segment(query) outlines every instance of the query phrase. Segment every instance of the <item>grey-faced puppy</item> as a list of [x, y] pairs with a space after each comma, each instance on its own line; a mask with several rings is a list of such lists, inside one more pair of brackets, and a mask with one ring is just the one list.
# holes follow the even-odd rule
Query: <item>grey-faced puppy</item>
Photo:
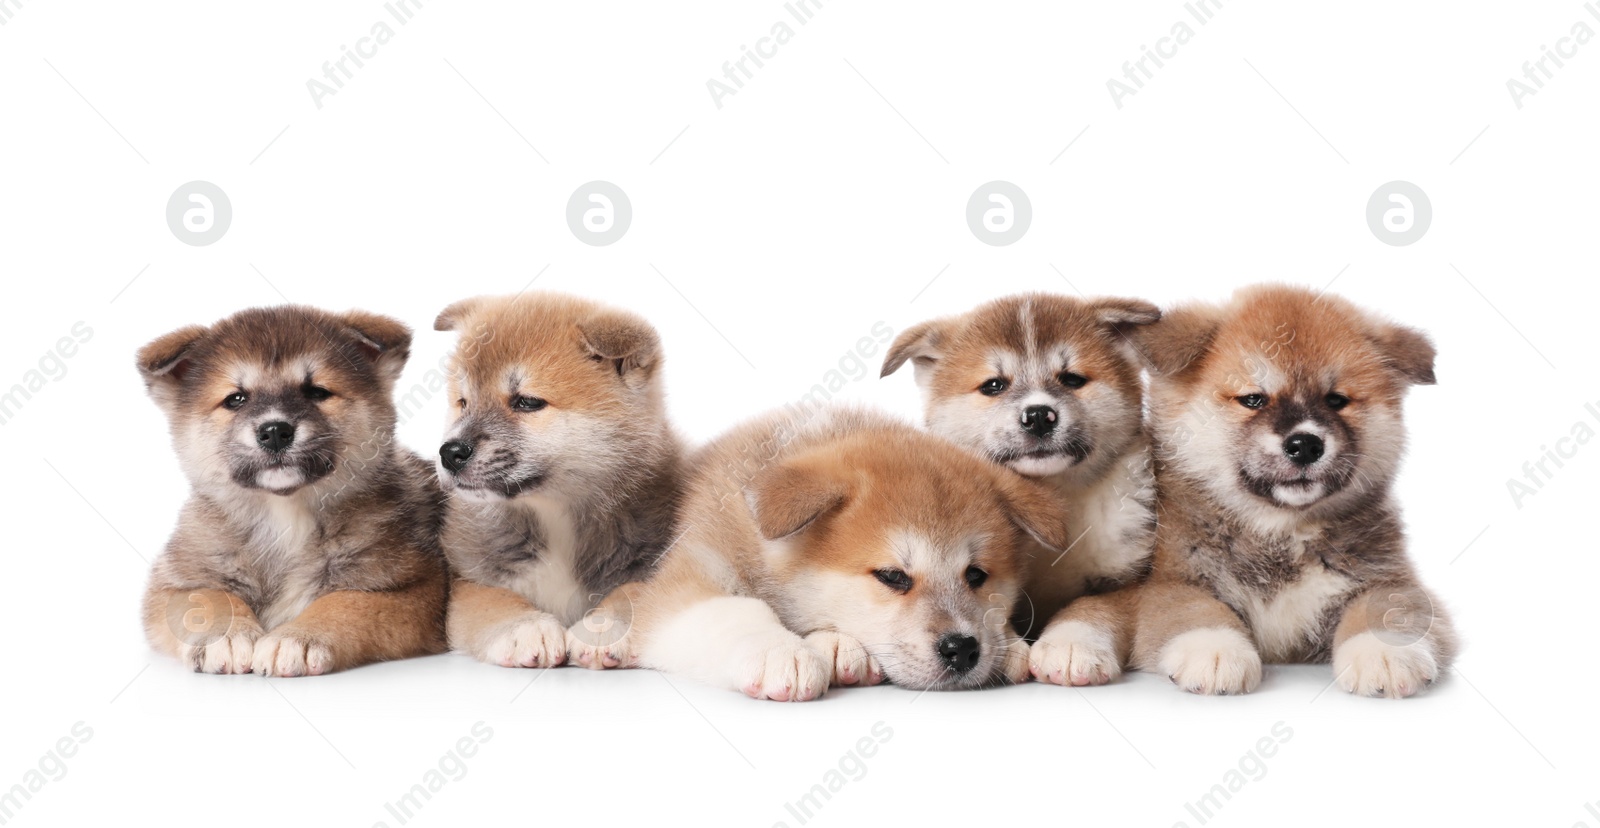
[[383, 660], [443, 651], [447, 577], [437, 534], [441, 511], [426, 461], [395, 444], [392, 387], [408, 355], [410, 330], [393, 319], [362, 312], [335, 314], [303, 306], [246, 310], [209, 327], [191, 326], [167, 334], [141, 349], [137, 362], [150, 394], [169, 417], [173, 441], [192, 490], [175, 532], [153, 568], [144, 602], [144, 624], [151, 645], [197, 671], [287, 676], [312, 675]]
[[888, 351], [882, 372], [886, 377], [910, 360], [924, 398], [926, 423], [932, 431], [999, 464], [1048, 483], [1070, 524], [1069, 549], [1032, 548], [1028, 560], [1027, 603], [1019, 607], [1018, 630], [1033, 632], [1048, 618], [1030, 652], [1030, 670], [1039, 680], [1062, 684], [1104, 683], [1119, 674], [1107, 640], [1081, 625], [1065, 623], [1064, 606], [1078, 598], [1109, 592], [1138, 579], [1146, 571], [1153, 547], [1154, 491], [1148, 440], [1143, 430], [1141, 368], [1127, 332], [1160, 319], [1159, 309], [1143, 300], [1118, 298], [1087, 300], [1036, 292], [997, 299], [960, 316], [923, 322], [902, 332]]
[[443, 544], [456, 576], [448, 620], [450, 646], [491, 664], [550, 668], [568, 659], [596, 668], [631, 665], [633, 657], [623, 631], [628, 613], [625, 596], [600, 604], [617, 586], [644, 577], [669, 541], [680, 473], [681, 445], [665, 418], [660, 338], [647, 321], [633, 314], [568, 295], [537, 293], [506, 297], [479, 297], [458, 302], [440, 313], [435, 328], [460, 333], [450, 385], [451, 417], [439, 455], [438, 477], [449, 497]]

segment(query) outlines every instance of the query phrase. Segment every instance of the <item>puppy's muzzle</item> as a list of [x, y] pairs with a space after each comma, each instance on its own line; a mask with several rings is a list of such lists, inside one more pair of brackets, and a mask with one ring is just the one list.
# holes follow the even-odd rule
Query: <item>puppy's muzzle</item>
[[1283, 443], [1283, 450], [1286, 457], [1295, 464], [1302, 467], [1308, 466], [1314, 463], [1324, 455], [1325, 449], [1324, 441], [1318, 436], [1303, 432], [1290, 435]]
[[453, 474], [457, 473], [467, 465], [473, 454], [473, 448], [471, 444], [461, 441], [449, 441], [442, 445], [439, 453], [442, 465]]
[[964, 675], [976, 668], [980, 660], [980, 645], [975, 637], [959, 633], [947, 633], [939, 638], [936, 644], [936, 648], [940, 661], [947, 667], [959, 675]]

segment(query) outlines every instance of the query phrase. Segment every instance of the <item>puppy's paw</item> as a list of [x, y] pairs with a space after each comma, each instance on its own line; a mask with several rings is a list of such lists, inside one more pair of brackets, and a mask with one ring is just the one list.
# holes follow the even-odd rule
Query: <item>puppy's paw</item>
[[1337, 683], [1345, 691], [1366, 696], [1385, 696], [1389, 698], [1404, 698], [1414, 694], [1437, 678], [1439, 669], [1436, 657], [1426, 639], [1404, 646], [1388, 644], [1369, 631], [1352, 636], [1334, 650], [1332, 661]]
[[1013, 684], [1019, 684], [1027, 681], [1030, 675], [1030, 655], [1031, 649], [1025, 640], [1019, 636], [1011, 639], [1005, 646], [1001, 654], [1002, 662], [1002, 670], [1007, 682]]
[[506, 624], [488, 636], [478, 657], [485, 662], [506, 667], [557, 667], [565, 662], [568, 650], [567, 630], [551, 614], [539, 612], [530, 614]]
[[1199, 694], [1226, 695], [1251, 692], [1259, 685], [1262, 675], [1262, 664], [1260, 656], [1254, 645], [1241, 633], [1230, 628], [1215, 627], [1191, 630], [1175, 637], [1164, 646], [1158, 658], [1158, 668], [1183, 690]]
[[1082, 621], [1068, 621], [1050, 626], [1032, 647], [1029, 656], [1029, 670], [1038, 681], [1060, 685], [1082, 686], [1107, 684], [1120, 676], [1122, 669], [1113, 645], [1112, 636], [1106, 631]]
[[257, 642], [264, 632], [258, 627], [253, 627], [229, 632], [207, 643], [194, 645], [179, 644], [178, 658], [194, 671], [213, 674], [241, 674], [253, 672], [253, 653]]
[[573, 664], [592, 669], [628, 668], [637, 666], [637, 656], [632, 647], [628, 634], [628, 623], [607, 610], [597, 608], [569, 628], [566, 633], [568, 661]]
[[753, 698], [780, 701], [807, 701], [820, 697], [829, 686], [834, 668], [828, 657], [804, 641], [796, 639], [776, 643], [758, 653], [742, 673], [746, 676], [741, 683], [740, 689]]
[[883, 672], [877, 661], [857, 639], [836, 632], [828, 631], [818, 631], [806, 636], [805, 641], [822, 654], [832, 667], [831, 684], [835, 686], [860, 685], [876, 685], [883, 681]]
[[252, 656], [252, 670], [261, 676], [293, 677], [324, 674], [333, 670], [335, 666], [331, 648], [316, 636], [293, 630], [277, 630], [255, 641]]

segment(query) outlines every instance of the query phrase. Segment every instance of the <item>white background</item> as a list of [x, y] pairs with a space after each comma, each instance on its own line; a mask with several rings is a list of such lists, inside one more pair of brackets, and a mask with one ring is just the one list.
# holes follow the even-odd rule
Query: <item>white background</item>
[[[18, 782], [81, 720], [94, 734], [13, 821], [51, 826], [148, 818], [228, 824], [400, 824], [387, 810], [481, 720], [494, 735], [411, 821], [418, 825], [651, 821], [737, 825], [801, 824], [787, 809], [881, 721], [894, 734], [811, 822], [1201, 824], [1187, 809], [1281, 721], [1294, 732], [1212, 823], [1600, 825], [1583, 804], [1600, 799], [1594, 754], [1594, 509], [1600, 446], [1586, 445], [1518, 508], [1506, 483], [1600, 405], [1594, 349], [1598, 43], [1583, 46], [1519, 110], [1505, 84], [1581, 19], [1600, 27], [1577, 0], [1483, 10], [1469, 4], [1276, 4], [1231, 0], [1119, 110], [1105, 84], [1188, 13], [1178, 4], [828, 4], [718, 110], [705, 83], [788, 14], [780, 4], [428, 4], [318, 109], [305, 84], [388, 13], [377, 3], [21, 3], [0, 28], [0, 266], [7, 292], [0, 390], [20, 380], [80, 320], [94, 336], [0, 431], [5, 458], [4, 711], [0, 789]], [[1455, 612], [1468, 644], [1457, 671], [1420, 699], [1398, 702], [1345, 697], [1325, 666], [1274, 668], [1249, 698], [1193, 698], [1148, 675], [1085, 691], [1036, 684], [965, 695], [848, 688], [810, 705], [770, 704], [646, 672], [511, 671], [449, 655], [290, 681], [192, 675], [146, 651], [136, 611], [149, 560], [160, 551], [186, 491], [159, 412], [145, 397], [131, 359], [138, 346], [173, 328], [284, 300], [392, 313], [419, 331], [403, 386], [418, 382], [451, 344], [429, 324], [446, 303], [475, 293], [512, 293], [533, 282], [639, 309], [663, 331], [672, 416], [695, 441], [806, 392], [880, 319], [895, 329], [1023, 289], [1142, 296], [1164, 304], [1273, 279], [1325, 287], [1430, 331], [1439, 345], [1438, 386], [1416, 389], [1407, 405], [1412, 445], [1399, 485], [1417, 565]], [[982, 245], [964, 223], [967, 196], [994, 178], [1017, 183], [1033, 202], [1033, 227], [1011, 247]], [[613, 181], [632, 197], [634, 224], [614, 246], [585, 246], [565, 226], [567, 197], [592, 179]], [[1433, 227], [1411, 247], [1380, 244], [1365, 222], [1368, 195], [1394, 178], [1415, 182], [1432, 198]], [[217, 183], [233, 202], [233, 226], [210, 247], [180, 244], [164, 221], [168, 195], [195, 178]], [[910, 375], [877, 380], [874, 369], [839, 395], [917, 415]], [[436, 448], [445, 404], [436, 397], [402, 432], [419, 452]]]

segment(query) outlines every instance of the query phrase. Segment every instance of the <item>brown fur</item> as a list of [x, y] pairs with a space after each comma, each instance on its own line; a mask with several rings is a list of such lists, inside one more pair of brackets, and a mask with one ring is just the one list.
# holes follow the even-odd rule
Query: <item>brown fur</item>
[[[151, 395], [168, 415], [182, 466], [194, 489], [172, 537], [153, 567], [142, 614], [151, 645], [197, 671], [294, 675], [317, 674], [379, 661], [442, 651], [447, 580], [437, 540], [439, 509], [425, 463], [395, 443], [391, 387], [406, 359], [411, 334], [399, 321], [358, 311], [339, 315], [302, 306], [243, 311], [210, 327], [190, 326], [160, 337], [141, 350], [137, 361]], [[298, 433], [278, 473], [250, 438], [253, 427], [269, 419], [293, 423]], [[283, 485], [262, 483], [264, 474], [294, 472], [300, 479]], [[247, 402], [235, 411], [221, 404], [235, 391], [248, 394]], [[332, 394], [313, 402], [305, 389], [314, 386]]]

